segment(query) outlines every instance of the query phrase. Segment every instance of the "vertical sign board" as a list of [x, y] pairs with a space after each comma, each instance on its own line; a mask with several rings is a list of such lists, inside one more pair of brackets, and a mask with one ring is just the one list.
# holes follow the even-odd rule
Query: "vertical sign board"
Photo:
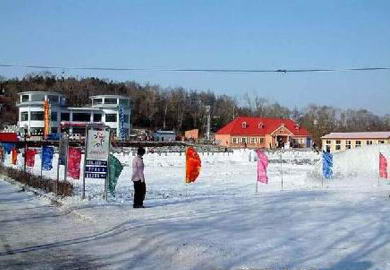
[[60, 165], [64, 165], [64, 180], [66, 180], [67, 166], [67, 155], [69, 144], [69, 140], [67, 135], [65, 134], [64, 133], [61, 137], [59, 144], [59, 150], [58, 148], [59, 154], [57, 166], [57, 172], [56, 191], [56, 195], [58, 195], [58, 189], [59, 175], [59, 171]]
[[[108, 172], [107, 173], [109, 152], [110, 140], [110, 133], [108, 129], [99, 130], [91, 129], [87, 129], [87, 136], [85, 158], [84, 171], [84, 175], [83, 179], [88, 178], [94, 178], [103, 179], [107, 180]], [[85, 183], [83, 183], [83, 196], [84, 198], [85, 187]], [[106, 193], [106, 183], [105, 184], [105, 195]]]

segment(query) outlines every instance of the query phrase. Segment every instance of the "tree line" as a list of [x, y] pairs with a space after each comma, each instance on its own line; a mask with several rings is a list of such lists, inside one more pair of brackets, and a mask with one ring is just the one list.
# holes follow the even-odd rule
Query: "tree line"
[[290, 118], [306, 128], [313, 137], [314, 141], [320, 144], [320, 137], [330, 132], [357, 131], [379, 131], [390, 130], [390, 115], [378, 116], [364, 109], [343, 109], [327, 106], [311, 104], [301, 109], [294, 108], [292, 109], [270, 101], [255, 94], [244, 94], [240, 99], [226, 95], [217, 95], [211, 91], [189, 90], [181, 87], [169, 88], [163, 88], [158, 85], [142, 85], [134, 81], [118, 82], [96, 78], [59, 77], [47, 72], [29, 74], [22, 78], [15, 78], [7, 79], [0, 76], [0, 90], [4, 91], [1, 102], [0, 126], [7, 124], [14, 124], [18, 121], [16, 103], [18, 97], [17, 93], [23, 91], [54, 91], [64, 94], [72, 106], [84, 106], [90, 103], [89, 96], [104, 94], [124, 95], [130, 97], [132, 102], [132, 121], [133, 128], [145, 128], [153, 130], [160, 129], [173, 129], [179, 132], [196, 128], [205, 133], [207, 117], [206, 106], [210, 106], [211, 122], [211, 131], [215, 132], [237, 116], [250, 116], [284, 118]]

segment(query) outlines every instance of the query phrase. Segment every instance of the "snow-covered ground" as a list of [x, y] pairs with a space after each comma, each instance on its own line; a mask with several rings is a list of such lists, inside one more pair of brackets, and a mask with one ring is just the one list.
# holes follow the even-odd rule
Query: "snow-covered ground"
[[[131, 244], [118, 241], [107, 246], [120, 250], [135, 245], [139, 250], [134, 252], [135, 268], [144, 269], [218, 269], [390, 269], [390, 199], [390, 186], [388, 180], [378, 179], [378, 157], [381, 150], [390, 160], [390, 146], [381, 145], [352, 150], [334, 155], [334, 179], [324, 180], [321, 176], [322, 165], [319, 154], [309, 151], [298, 151], [268, 152], [271, 162], [268, 169], [269, 185], [259, 183], [259, 192], [255, 194], [256, 164], [254, 153], [249, 150], [237, 150], [232, 153], [201, 154], [202, 164], [201, 174], [195, 183], [184, 184], [184, 156], [178, 153], [158, 154], [149, 153], [144, 156], [147, 193], [145, 204], [149, 208], [132, 210], [132, 184], [130, 180], [132, 155], [119, 153], [115, 154], [125, 167], [118, 181], [116, 198], [110, 197], [108, 202], [102, 200], [103, 180], [87, 179], [86, 200], [80, 200], [82, 184], [80, 180], [70, 180], [76, 187], [74, 197], [63, 199], [64, 208], [77, 210], [79, 214], [97, 223], [103, 229], [115, 228], [119, 233], [135, 231], [136, 235]], [[40, 174], [39, 158], [37, 154], [37, 164], [31, 171]], [[91, 247], [91, 252], [99, 254], [109, 251]], [[56, 173], [54, 169], [42, 174], [55, 178]], [[121, 253], [114, 260], [125, 260], [126, 255]]]

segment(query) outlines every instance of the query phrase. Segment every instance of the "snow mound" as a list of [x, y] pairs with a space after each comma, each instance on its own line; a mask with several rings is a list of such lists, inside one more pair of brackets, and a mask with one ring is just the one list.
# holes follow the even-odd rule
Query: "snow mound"
[[[353, 149], [351, 149], [343, 152], [333, 153], [333, 172], [334, 178], [361, 177], [377, 178], [379, 171], [379, 153], [382, 153], [390, 162], [390, 145], [370, 145], [362, 147]], [[317, 179], [322, 177], [322, 159], [316, 163], [313, 171], [309, 174]]]

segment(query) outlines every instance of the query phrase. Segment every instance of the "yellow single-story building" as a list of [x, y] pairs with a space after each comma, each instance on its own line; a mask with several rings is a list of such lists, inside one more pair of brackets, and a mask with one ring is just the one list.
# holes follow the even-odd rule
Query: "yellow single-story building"
[[382, 132], [345, 132], [331, 133], [321, 137], [322, 143], [322, 148], [324, 151], [337, 152], [364, 146], [366, 145], [381, 144], [390, 144], [390, 131], [384, 131]]

